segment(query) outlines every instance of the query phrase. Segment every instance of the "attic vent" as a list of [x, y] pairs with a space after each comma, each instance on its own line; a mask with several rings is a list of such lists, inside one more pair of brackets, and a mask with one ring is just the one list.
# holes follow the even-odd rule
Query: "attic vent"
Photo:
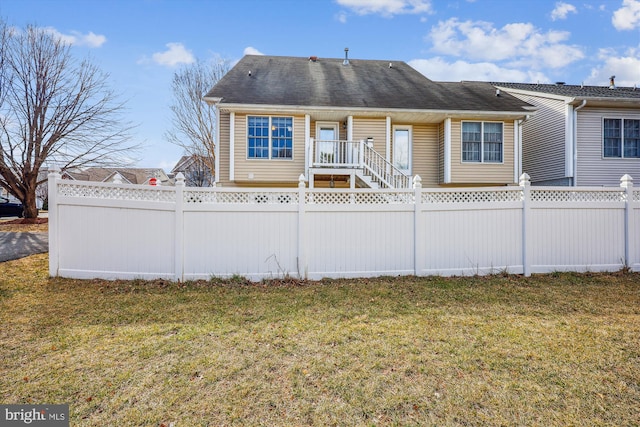
[[389, 64], [389, 68], [393, 68], [393, 64], [391, 61]]
[[343, 62], [343, 65], [349, 65], [348, 53], [349, 49], [348, 47], [344, 49], [345, 53], [345, 58]]
[[559, 81], [555, 83], [556, 85], [561, 86], [565, 85], [565, 82], [561, 81]]
[[616, 88], [615, 83], [615, 75], [612, 75], [610, 78], [610, 83], [609, 87], [610, 89], [614, 89]]

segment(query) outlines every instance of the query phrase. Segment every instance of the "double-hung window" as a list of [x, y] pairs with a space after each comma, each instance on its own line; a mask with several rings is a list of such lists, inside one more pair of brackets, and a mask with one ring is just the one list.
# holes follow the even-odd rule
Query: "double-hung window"
[[247, 155], [249, 159], [293, 159], [293, 117], [248, 116], [247, 131], [248, 138]]
[[462, 162], [469, 162], [501, 163], [503, 160], [503, 124], [494, 122], [462, 122]]
[[603, 125], [603, 154], [605, 158], [636, 158], [640, 157], [640, 120], [636, 119], [609, 119], [605, 118]]

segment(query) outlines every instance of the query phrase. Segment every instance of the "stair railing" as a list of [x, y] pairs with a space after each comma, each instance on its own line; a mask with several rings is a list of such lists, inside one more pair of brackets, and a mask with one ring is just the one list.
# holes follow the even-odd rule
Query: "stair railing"
[[407, 175], [387, 160], [364, 141], [360, 141], [361, 161], [362, 167], [370, 173], [378, 183], [387, 188], [402, 189], [407, 189], [411, 188], [411, 177]]

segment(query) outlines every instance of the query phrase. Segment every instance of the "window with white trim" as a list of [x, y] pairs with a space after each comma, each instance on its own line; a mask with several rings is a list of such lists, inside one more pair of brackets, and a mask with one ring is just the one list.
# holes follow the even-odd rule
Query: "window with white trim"
[[640, 120], [636, 119], [615, 119], [605, 118], [603, 124], [603, 156], [606, 158], [636, 158], [640, 157]]
[[503, 123], [497, 122], [462, 122], [462, 162], [469, 162], [501, 163], [503, 160]]
[[247, 116], [247, 157], [250, 159], [292, 159], [293, 155], [293, 117]]

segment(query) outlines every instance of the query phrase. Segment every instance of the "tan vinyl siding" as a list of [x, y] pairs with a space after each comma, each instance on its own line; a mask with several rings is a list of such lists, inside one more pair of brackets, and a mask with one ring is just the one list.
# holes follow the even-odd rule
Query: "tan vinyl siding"
[[530, 175], [532, 183], [560, 179], [566, 176], [565, 166], [566, 108], [564, 101], [537, 96], [514, 94], [513, 95], [537, 107], [536, 114], [523, 124], [522, 136], [523, 144], [523, 171]]
[[423, 187], [433, 187], [438, 186], [439, 180], [439, 164], [438, 160], [439, 154], [439, 128], [437, 124], [431, 124], [427, 125], [414, 125], [412, 136], [412, 175], [420, 175]]
[[513, 122], [503, 122], [503, 163], [486, 163], [462, 162], [462, 151], [461, 120], [452, 120], [451, 131], [451, 176], [452, 184], [514, 184], [514, 127]]
[[304, 116], [295, 116], [293, 122], [293, 159], [247, 159], [247, 116], [252, 114], [235, 114], [235, 181], [239, 184], [253, 183], [257, 186], [261, 183], [297, 183], [300, 174], [304, 174], [305, 122]]
[[625, 174], [631, 175], [636, 181], [640, 180], [640, 159], [636, 158], [623, 159], [619, 158], [603, 158], [603, 118], [617, 118], [640, 119], [640, 114], [639, 110], [611, 109], [605, 109], [589, 108], [588, 106], [578, 111], [577, 120], [578, 133], [577, 138], [578, 153], [577, 160], [577, 186], [619, 186], [621, 177]]
[[219, 142], [218, 140], [219, 148], [219, 171], [216, 171], [219, 178], [219, 184], [223, 186], [227, 186], [231, 184], [229, 173], [230, 173], [229, 165], [230, 163], [230, 132], [230, 114], [227, 112], [219, 112], [220, 117]]
[[374, 137], [374, 149], [383, 156], [386, 156], [386, 118], [379, 119], [359, 118], [353, 118], [353, 140], [356, 141], [365, 140], [370, 137]]

